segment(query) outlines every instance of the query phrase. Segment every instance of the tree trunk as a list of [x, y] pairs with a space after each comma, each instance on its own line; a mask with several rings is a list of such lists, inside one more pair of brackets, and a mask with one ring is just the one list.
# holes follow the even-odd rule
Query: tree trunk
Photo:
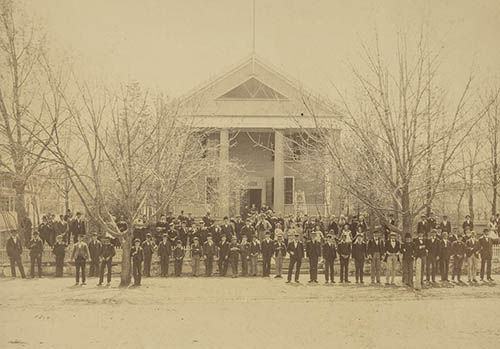
[[121, 277], [120, 287], [128, 287], [131, 282], [131, 274], [132, 268], [130, 254], [131, 249], [132, 245], [133, 231], [134, 229], [133, 222], [130, 222], [126, 233], [121, 239], [122, 254]]
[[410, 198], [409, 189], [408, 185], [404, 185], [401, 191], [402, 218], [402, 232], [403, 238], [406, 233], [412, 233], [412, 219], [410, 209]]
[[496, 154], [494, 154], [493, 164], [492, 169], [492, 192], [493, 190], [492, 197], [492, 203], [491, 214], [494, 215], [497, 213], [497, 206], [498, 184], [498, 177], [497, 170], [498, 172], [498, 167], [496, 159]]
[[31, 224], [28, 224], [27, 215], [25, 204], [25, 185], [23, 182], [15, 181], [14, 183], [14, 187], [16, 195], [15, 207], [17, 216], [17, 226], [20, 238], [25, 243], [29, 241], [31, 237]]

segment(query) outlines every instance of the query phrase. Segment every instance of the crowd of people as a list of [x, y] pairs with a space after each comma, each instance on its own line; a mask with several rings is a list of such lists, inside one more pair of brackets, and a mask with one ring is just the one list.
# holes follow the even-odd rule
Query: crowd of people
[[[271, 276], [271, 265], [274, 260], [276, 278], [282, 278], [285, 272], [288, 282], [299, 282], [302, 262], [306, 257], [309, 265], [309, 283], [318, 283], [318, 268], [323, 265], [325, 283], [336, 283], [335, 260], [339, 261], [338, 283], [349, 283], [349, 269], [353, 264], [356, 283], [364, 284], [365, 261], [369, 261], [371, 284], [380, 284], [383, 270], [386, 285], [395, 285], [396, 270], [401, 269], [403, 285], [417, 289], [435, 284], [437, 275], [443, 283], [450, 283], [449, 277], [451, 265], [451, 282], [463, 285], [462, 276], [463, 265], [467, 265], [467, 278], [469, 283], [477, 283], [477, 270], [480, 262], [480, 281], [493, 281], [491, 274], [491, 265], [493, 254], [493, 244], [498, 237], [500, 217], [492, 217], [487, 227], [476, 234], [473, 221], [467, 215], [461, 227], [453, 227], [445, 215], [439, 223], [434, 215], [422, 216], [417, 224], [414, 236], [408, 232], [403, 234], [393, 231], [397, 225], [392, 216], [386, 217], [387, 224], [371, 229], [362, 215], [348, 217], [342, 216], [325, 218], [302, 215], [283, 217], [265, 206], [259, 210], [253, 207], [233, 219], [225, 216], [221, 222], [216, 222], [209, 213], [197, 220], [189, 213], [185, 216], [183, 211], [176, 217], [170, 212], [161, 216], [157, 222], [149, 222], [146, 216], [134, 222], [133, 243], [130, 254], [135, 285], [140, 285], [142, 276], [151, 277], [153, 256], [157, 254], [159, 261], [159, 277], [169, 277], [169, 264], [173, 261], [175, 277], [181, 276], [185, 256], [190, 257], [192, 276], [201, 276], [200, 267], [204, 262], [206, 277], [216, 275], [223, 277], [231, 270], [231, 276]], [[74, 219], [69, 212], [56, 222], [49, 216], [44, 219], [26, 246], [30, 250], [31, 264], [31, 277], [35, 277], [35, 267], [40, 278], [42, 274], [41, 258], [44, 247], [48, 244], [56, 258], [56, 277], [62, 277], [66, 252], [71, 251], [70, 259], [75, 262], [76, 283], [86, 284], [86, 265], [90, 264], [89, 275], [99, 277], [99, 285], [103, 285], [105, 268], [107, 272], [107, 283], [111, 283], [112, 259], [120, 243], [111, 237], [87, 232], [87, 225], [81, 214], [77, 213]], [[12, 274], [15, 278], [17, 265], [23, 278], [25, 277], [21, 256], [23, 247], [16, 232], [12, 232], [7, 244], [7, 250], [11, 263]], [[117, 221], [120, 229], [128, 229], [121, 216]], [[289, 260], [287, 272], [282, 269], [286, 256]], [[60, 222], [65, 228], [58, 227]]]

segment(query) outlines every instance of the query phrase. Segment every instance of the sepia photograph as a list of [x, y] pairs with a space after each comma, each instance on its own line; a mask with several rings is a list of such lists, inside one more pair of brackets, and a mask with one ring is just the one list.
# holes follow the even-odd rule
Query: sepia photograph
[[487, 349], [500, 346], [500, 0], [0, 0], [0, 348], [121, 348], [278, 349], [282, 348]]

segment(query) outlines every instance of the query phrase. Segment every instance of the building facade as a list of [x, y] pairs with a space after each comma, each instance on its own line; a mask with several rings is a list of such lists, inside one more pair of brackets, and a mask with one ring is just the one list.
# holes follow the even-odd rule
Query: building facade
[[[239, 214], [247, 207], [270, 206], [275, 212], [285, 215], [293, 214], [299, 211], [313, 215], [324, 215], [335, 211], [335, 192], [331, 176], [321, 167], [314, 169], [293, 147], [306, 131], [313, 131], [320, 125], [330, 130], [333, 138], [340, 138], [340, 131], [337, 121], [339, 116], [329, 104], [302, 88], [300, 84], [275, 68], [253, 55], [243, 62], [188, 94], [184, 99], [182, 117], [190, 120], [190, 124], [201, 129], [212, 129], [208, 141], [218, 145], [219, 172], [204, 175], [205, 197], [199, 204], [175, 205], [175, 211], [191, 212], [198, 216], [212, 210], [219, 217]], [[236, 185], [234, 175], [228, 169], [230, 163], [238, 163], [244, 172], [237, 175], [244, 182]], [[217, 202], [212, 202], [211, 188], [217, 187]]]

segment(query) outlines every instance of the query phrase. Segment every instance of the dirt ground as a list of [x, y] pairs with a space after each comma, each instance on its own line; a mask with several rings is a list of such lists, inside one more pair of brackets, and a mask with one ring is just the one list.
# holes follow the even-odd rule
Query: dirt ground
[[308, 284], [304, 275], [302, 285], [286, 284], [283, 279], [243, 278], [192, 278], [144, 279], [140, 288], [120, 289], [116, 278], [110, 288], [96, 287], [96, 278], [91, 278], [86, 286], [74, 286], [71, 278], [56, 279], [50, 278], [28, 280], [0, 278], [0, 348], [279, 348], [327, 347], [340, 348], [500, 348], [500, 285], [463, 286], [432, 288], [417, 292], [400, 287]]

